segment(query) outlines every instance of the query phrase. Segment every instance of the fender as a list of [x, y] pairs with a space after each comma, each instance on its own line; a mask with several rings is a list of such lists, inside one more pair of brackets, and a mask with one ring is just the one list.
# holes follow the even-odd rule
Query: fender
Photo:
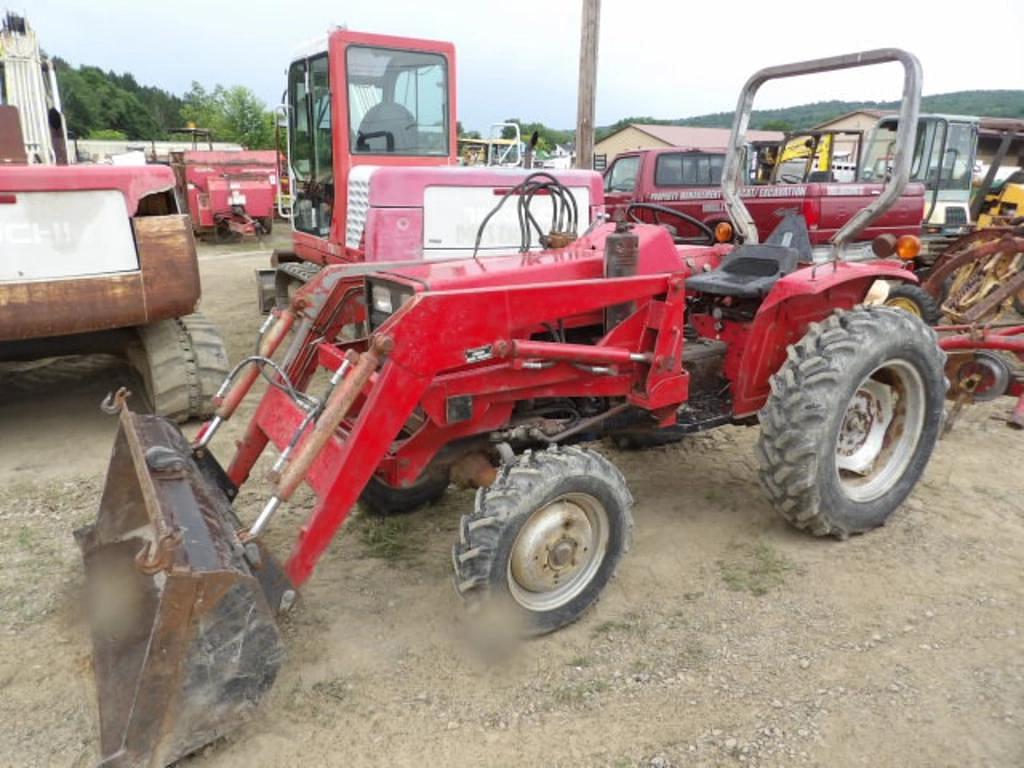
[[749, 343], [745, 345], [733, 386], [733, 416], [740, 418], [753, 415], [764, 405], [770, 391], [770, 377], [784, 364], [788, 346], [803, 337], [811, 323], [821, 321], [837, 309], [849, 309], [862, 302], [875, 280], [893, 280], [912, 283], [918, 283], [917, 277], [899, 262], [890, 259], [870, 262], [839, 262], [803, 268], [779, 280], [763, 302], [749, 328]]

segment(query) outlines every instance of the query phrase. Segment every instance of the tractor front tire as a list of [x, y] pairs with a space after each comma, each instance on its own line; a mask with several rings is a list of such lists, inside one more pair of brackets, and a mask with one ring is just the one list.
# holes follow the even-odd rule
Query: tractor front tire
[[367, 511], [378, 516], [388, 516], [409, 513], [419, 508], [436, 501], [444, 495], [450, 483], [448, 469], [434, 470], [429, 469], [410, 486], [402, 488], [391, 486], [372, 476], [360, 496], [360, 501]]
[[525, 452], [514, 462], [502, 464], [493, 485], [477, 490], [474, 510], [460, 520], [460, 537], [453, 549], [456, 588], [471, 609], [485, 608], [508, 620], [510, 632], [531, 637], [551, 632], [576, 621], [596, 600], [613, 575], [632, 538], [632, 497], [621, 474], [612, 463], [596, 452], [573, 446]]
[[911, 314], [887, 307], [873, 306], [835, 313], [822, 322], [812, 324], [805, 336], [788, 350], [788, 359], [771, 380], [771, 394], [760, 414], [761, 432], [757, 447], [761, 482], [775, 509], [794, 526], [818, 536], [829, 535], [842, 538], [881, 526], [909, 495], [925, 469], [941, 429], [945, 388], [943, 352], [939, 349], [935, 332]]
[[179, 423], [194, 419], [207, 419], [214, 413], [213, 397], [229, 370], [229, 362], [222, 338], [212, 323], [198, 312], [183, 317], [159, 321], [136, 329], [138, 343], [128, 352], [129, 360], [142, 378], [147, 399], [154, 413]]
[[905, 311], [921, 319], [929, 326], [934, 326], [940, 323], [943, 315], [940, 304], [936, 299], [919, 285], [908, 283], [901, 283], [891, 287], [883, 305]]

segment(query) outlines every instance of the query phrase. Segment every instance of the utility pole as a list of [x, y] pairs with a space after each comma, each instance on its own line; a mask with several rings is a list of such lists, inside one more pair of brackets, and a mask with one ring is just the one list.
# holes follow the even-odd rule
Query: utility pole
[[577, 122], [576, 139], [576, 168], [591, 169], [593, 164], [595, 101], [599, 32], [600, 0], [582, 0], [581, 40], [580, 49]]

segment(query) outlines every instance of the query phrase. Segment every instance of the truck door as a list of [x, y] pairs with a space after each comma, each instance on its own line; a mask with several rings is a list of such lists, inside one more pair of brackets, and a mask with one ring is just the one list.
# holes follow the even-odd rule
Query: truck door
[[605, 172], [604, 176], [605, 190], [605, 206], [609, 215], [614, 215], [617, 209], [624, 208], [636, 199], [637, 188], [639, 177], [641, 156], [637, 154], [630, 155], [619, 155]]

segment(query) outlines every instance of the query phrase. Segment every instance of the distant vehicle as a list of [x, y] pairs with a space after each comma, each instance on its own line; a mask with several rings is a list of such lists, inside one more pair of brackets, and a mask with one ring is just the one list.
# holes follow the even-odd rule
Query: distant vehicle
[[[693, 217], [713, 228], [722, 223], [731, 223], [722, 200], [720, 186], [725, 156], [724, 152], [695, 149], [662, 148], [630, 151], [620, 154], [605, 173], [605, 206], [610, 213], [634, 203], [654, 203]], [[824, 253], [830, 240], [855, 213], [881, 192], [884, 183], [842, 183], [823, 180], [796, 183], [750, 184], [742, 188], [741, 195], [759, 230], [771, 232], [789, 210], [802, 215], [807, 224], [812, 244], [816, 251]], [[909, 183], [894, 205], [857, 236], [857, 242], [848, 253], [848, 258], [871, 255], [870, 242], [881, 234], [919, 234], [924, 203], [924, 185]], [[649, 209], [640, 214], [646, 220], [681, 226], [680, 236], [699, 236], [693, 225], [671, 221], [668, 214], [658, 217]]]
[[[919, 116], [910, 181], [925, 185], [926, 197], [922, 211], [922, 246], [925, 254], [937, 255], [953, 241], [971, 231], [973, 223], [970, 214], [973, 170], [976, 160], [979, 118], [969, 116], [927, 114]], [[882, 182], [890, 172], [894, 156], [894, 139], [899, 122], [896, 116], [887, 116], [880, 119], [870, 134], [859, 176], [860, 181], [873, 184]]]
[[[496, 123], [491, 126], [489, 137], [480, 139], [468, 138], [459, 138], [458, 143], [459, 164], [469, 166], [485, 165], [495, 167], [521, 167], [523, 163], [522, 138], [519, 125], [515, 123]], [[504, 135], [510, 132], [511, 136]]]

